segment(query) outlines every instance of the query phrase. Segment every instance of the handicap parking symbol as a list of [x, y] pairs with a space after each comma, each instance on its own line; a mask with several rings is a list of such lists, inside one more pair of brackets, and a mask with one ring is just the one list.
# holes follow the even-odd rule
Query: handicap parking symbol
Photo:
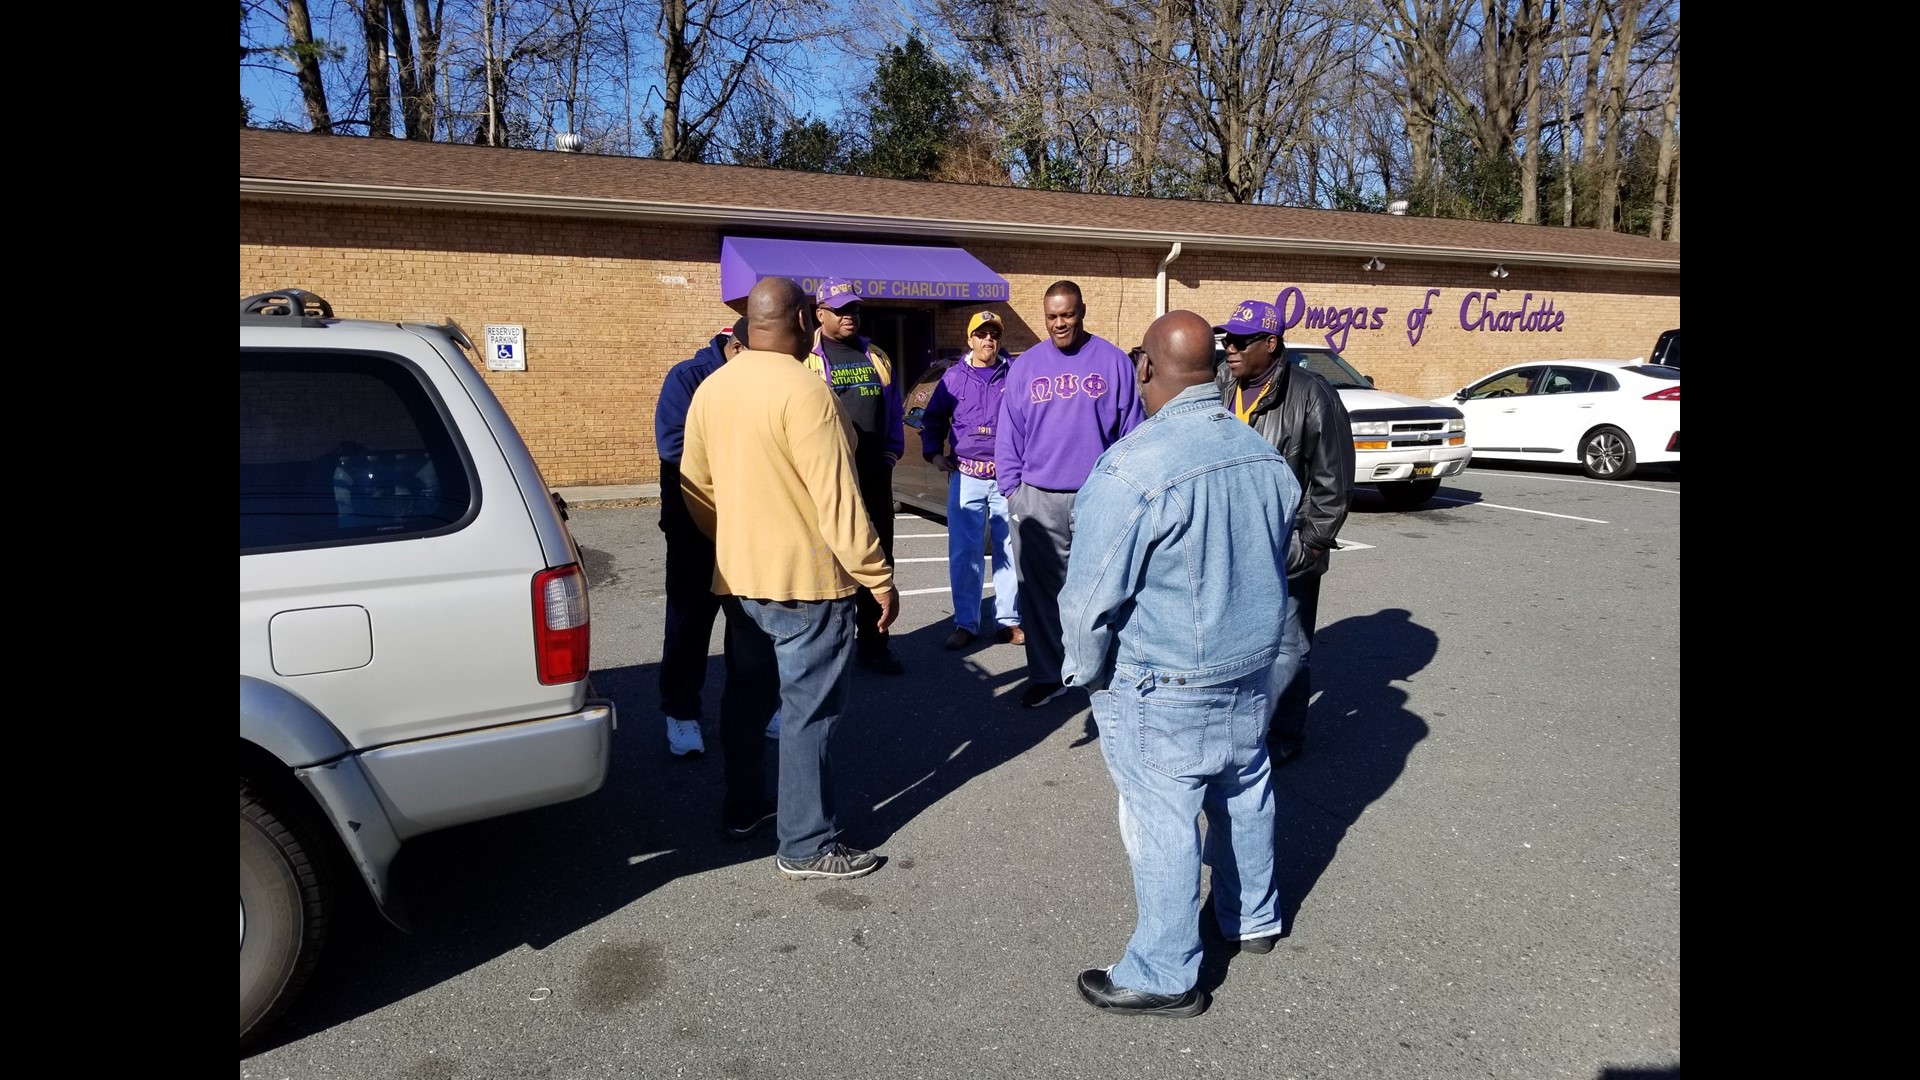
[[498, 343], [496, 346], [496, 355], [498, 359], [505, 360], [513, 360], [514, 346], [510, 343]]

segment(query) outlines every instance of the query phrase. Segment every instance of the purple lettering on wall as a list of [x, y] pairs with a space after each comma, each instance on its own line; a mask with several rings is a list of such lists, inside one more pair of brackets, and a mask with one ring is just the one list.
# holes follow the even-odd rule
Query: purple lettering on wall
[[1440, 295], [1441, 289], [1429, 288], [1426, 292], [1422, 306], [1409, 311], [1406, 321], [1408, 337], [1410, 346], [1417, 346], [1425, 329], [1427, 319], [1432, 313], [1432, 303], [1435, 297]]
[[[1280, 317], [1282, 334], [1299, 326], [1322, 333], [1326, 344], [1337, 351], [1345, 351], [1352, 330], [1383, 330], [1390, 308], [1384, 307], [1313, 305], [1299, 286], [1287, 286], [1280, 291], [1274, 302]], [[1537, 300], [1534, 293], [1525, 293], [1517, 307], [1501, 307], [1499, 291], [1468, 291], [1460, 306], [1460, 324], [1464, 329], [1503, 332], [1555, 332], [1562, 331], [1566, 317], [1549, 298]], [[1427, 288], [1421, 305], [1408, 310], [1404, 321], [1409, 346], [1417, 346], [1422, 340], [1441, 288]]]
[[1481, 292], [1475, 289], [1465, 294], [1460, 309], [1460, 324], [1464, 329], [1500, 332], [1560, 332], [1565, 322], [1565, 313], [1557, 311], [1551, 299], [1544, 300], [1538, 309], [1528, 311], [1535, 294], [1525, 293], [1518, 308], [1501, 309], [1495, 306], [1501, 294], [1497, 291]]

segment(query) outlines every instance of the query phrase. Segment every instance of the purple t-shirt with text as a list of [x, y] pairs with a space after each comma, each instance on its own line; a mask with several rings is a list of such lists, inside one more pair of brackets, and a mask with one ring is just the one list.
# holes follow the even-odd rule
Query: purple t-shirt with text
[[1078, 491], [1103, 451], [1142, 422], [1144, 414], [1132, 363], [1120, 348], [1099, 336], [1091, 336], [1077, 348], [1065, 354], [1048, 339], [1023, 352], [1014, 363], [1002, 402], [995, 449], [998, 489], [1009, 495], [1022, 483], [1053, 491]]

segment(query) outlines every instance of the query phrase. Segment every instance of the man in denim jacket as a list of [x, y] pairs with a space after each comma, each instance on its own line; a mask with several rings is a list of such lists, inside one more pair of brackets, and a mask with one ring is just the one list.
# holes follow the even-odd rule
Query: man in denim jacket
[[[1137, 926], [1119, 963], [1081, 972], [1078, 991], [1094, 1007], [1130, 1014], [1190, 1017], [1206, 1010], [1209, 996], [1198, 988], [1202, 861], [1211, 866], [1215, 917], [1223, 936], [1248, 952], [1269, 953], [1283, 928], [1275, 880], [1274, 808], [1265, 736], [1271, 705], [1271, 669], [1281, 646], [1288, 541], [1300, 496], [1300, 485], [1277, 450], [1222, 405], [1212, 382], [1212, 327], [1194, 311], [1174, 311], [1154, 321], [1134, 358], [1147, 420], [1103, 453], [1075, 499], [1073, 548], [1060, 604], [1065, 648], [1064, 681], [1089, 688], [1103, 752], [1118, 792], [1120, 832], [1133, 868]], [[1204, 811], [1208, 825], [1204, 852], [1197, 817]]]

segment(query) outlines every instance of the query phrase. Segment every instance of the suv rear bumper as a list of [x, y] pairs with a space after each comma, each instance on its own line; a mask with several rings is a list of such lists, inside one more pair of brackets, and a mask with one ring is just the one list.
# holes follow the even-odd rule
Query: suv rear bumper
[[427, 832], [591, 795], [603, 785], [608, 770], [612, 730], [617, 724], [616, 708], [611, 700], [589, 699], [579, 712], [383, 747], [360, 754], [359, 760], [385, 806], [396, 833], [402, 840]]

